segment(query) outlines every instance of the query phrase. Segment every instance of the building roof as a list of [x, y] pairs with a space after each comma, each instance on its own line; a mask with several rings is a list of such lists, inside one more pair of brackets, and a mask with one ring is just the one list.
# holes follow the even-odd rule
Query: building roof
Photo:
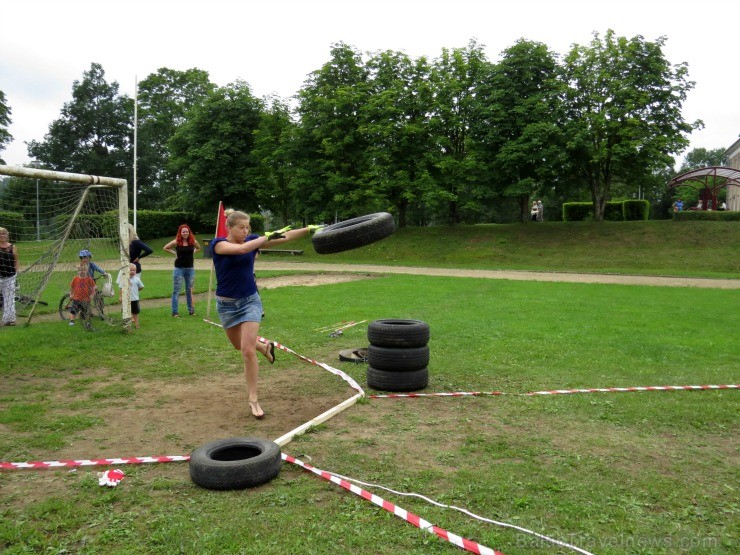
[[740, 186], [740, 171], [732, 168], [721, 166], [711, 166], [707, 167], [691, 170], [673, 178], [668, 185], [670, 187], [675, 186], [687, 181], [705, 181], [709, 177], [721, 177], [726, 178], [726, 182], [722, 185], [731, 185]]

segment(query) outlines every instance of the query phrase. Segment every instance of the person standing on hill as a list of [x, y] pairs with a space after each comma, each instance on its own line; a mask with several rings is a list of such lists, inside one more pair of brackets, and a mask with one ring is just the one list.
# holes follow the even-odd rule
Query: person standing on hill
[[537, 200], [537, 221], [539, 222], [543, 222], [544, 220], [544, 209], [543, 204], [541, 200]]
[[164, 245], [163, 250], [176, 256], [173, 273], [173, 292], [171, 302], [172, 317], [179, 317], [179, 296], [182, 284], [184, 281], [188, 312], [190, 316], [195, 315], [193, 299], [193, 289], [195, 276], [194, 263], [194, 256], [202, 249], [188, 225], [182, 224], [179, 228], [175, 239]]
[[16, 284], [16, 277], [20, 270], [18, 251], [16, 246], [9, 242], [9, 231], [5, 228], [0, 226], [0, 296], [2, 296], [3, 305], [2, 312], [2, 325], [11, 326], [16, 326], [15, 296]]
[[140, 240], [133, 225], [129, 224], [129, 252], [130, 262], [136, 265], [137, 275], [141, 273], [142, 269], [139, 260], [153, 253], [152, 249]]

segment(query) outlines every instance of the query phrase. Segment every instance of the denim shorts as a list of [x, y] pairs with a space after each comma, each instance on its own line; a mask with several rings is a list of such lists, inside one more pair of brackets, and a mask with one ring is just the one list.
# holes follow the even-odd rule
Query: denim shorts
[[220, 297], [216, 297], [216, 301], [217, 311], [222, 325], [225, 330], [244, 322], [261, 322], [262, 309], [262, 303], [259, 294], [256, 293], [248, 297], [235, 299], [228, 299]]

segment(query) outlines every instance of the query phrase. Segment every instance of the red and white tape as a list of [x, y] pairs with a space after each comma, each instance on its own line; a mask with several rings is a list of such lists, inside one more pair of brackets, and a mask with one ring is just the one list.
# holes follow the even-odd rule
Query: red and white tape
[[589, 393], [622, 392], [663, 391], [708, 390], [740, 389], [740, 384], [723, 384], [719, 385], [695, 385], [673, 386], [653, 386], [598, 388], [578, 389], [566, 389], [539, 391], [524, 393], [508, 393], [496, 391], [492, 392], [457, 392], [390, 394], [367, 395], [370, 399], [393, 398], [449, 397], [480, 396], [500, 396], [504, 395], [525, 396]]
[[740, 388], [739, 384], [725, 384], [721, 385], [695, 385], [673, 386], [656, 386], [634, 387], [619, 388], [619, 387], [557, 390], [540, 391], [525, 393], [526, 396], [543, 395], [567, 394], [584, 393], [619, 392], [661, 391], [701, 390], [737, 389]]
[[[277, 342], [259, 336], [258, 340], [263, 343], [273, 343], [276, 348], [291, 354], [304, 361], [322, 368], [342, 378], [351, 387], [360, 393], [365, 397], [365, 393], [361, 386], [351, 377], [342, 371], [326, 364], [299, 354], [288, 347]], [[204, 318], [204, 322], [218, 327], [222, 327], [222, 325], [216, 322]]]
[[477, 396], [494, 396], [507, 395], [506, 393], [494, 391], [495, 392], [451, 392], [429, 393], [408, 393], [402, 394], [400, 393], [388, 394], [367, 395], [371, 399], [386, 398], [406, 398], [429, 397], [454, 397]]
[[188, 461], [190, 456], [157, 456], [155, 457], [138, 457], [116, 458], [93, 459], [71, 460], [45, 461], [34, 461], [14, 463], [12, 462], [0, 462], [0, 469], [6, 470], [11, 469], [41, 469], [67, 467], [96, 466], [158, 463]]
[[464, 538], [432, 524], [418, 516], [388, 501], [330, 473], [316, 468], [309, 464], [282, 453], [283, 460], [301, 467], [367, 500], [424, 531], [432, 533], [449, 542], [472, 553], [484, 555], [504, 555], [499, 552], [471, 540]]

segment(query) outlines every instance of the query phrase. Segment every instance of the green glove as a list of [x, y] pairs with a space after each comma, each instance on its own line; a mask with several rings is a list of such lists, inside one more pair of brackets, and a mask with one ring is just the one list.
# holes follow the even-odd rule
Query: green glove
[[292, 226], [288, 225], [281, 229], [265, 233], [265, 237], [269, 240], [285, 238], [284, 234], [292, 229]]
[[312, 234], [326, 226], [323, 225], [325, 224], [322, 224], [318, 225], [308, 225], [307, 227], [309, 231], [310, 234]]

